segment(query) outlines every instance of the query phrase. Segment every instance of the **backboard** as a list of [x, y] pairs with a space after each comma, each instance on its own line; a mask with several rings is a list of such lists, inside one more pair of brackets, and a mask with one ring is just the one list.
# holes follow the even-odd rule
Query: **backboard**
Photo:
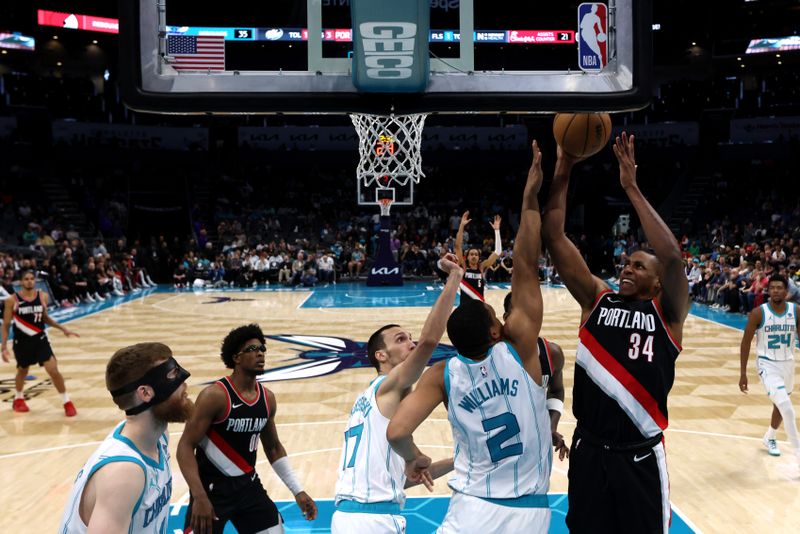
[[[429, 41], [430, 75], [424, 91], [410, 94], [359, 94], [352, 77], [352, 40], [350, 0], [274, 0], [258, 3], [230, 0], [222, 4], [206, 4], [182, 0], [120, 0], [121, 74], [124, 101], [133, 109], [165, 113], [409, 113], [615, 111], [638, 109], [647, 105], [651, 91], [651, 0], [611, 0], [601, 4], [536, 0], [431, 0]], [[196, 53], [199, 45], [212, 53], [194, 60], [184, 56]], [[187, 69], [186, 62], [203, 70]]]

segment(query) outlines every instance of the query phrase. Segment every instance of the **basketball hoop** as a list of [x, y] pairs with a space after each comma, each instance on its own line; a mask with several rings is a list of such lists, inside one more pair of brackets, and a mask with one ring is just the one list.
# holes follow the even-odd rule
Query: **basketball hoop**
[[381, 216], [390, 216], [390, 208], [393, 201], [391, 198], [385, 198], [378, 200], [380, 206]]
[[421, 149], [422, 133], [427, 114], [395, 115], [383, 115], [351, 114], [350, 117], [359, 136], [359, 151], [360, 161], [357, 170], [357, 178], [367, 187], [377, 180], [382, 179], [386, 181], [382, 186], [387, 186], [389, 181], [397, 182], [401, 186], [407, 184], [410, 179], [419, 184], [420, 178], [424, 176], [421, 166]]

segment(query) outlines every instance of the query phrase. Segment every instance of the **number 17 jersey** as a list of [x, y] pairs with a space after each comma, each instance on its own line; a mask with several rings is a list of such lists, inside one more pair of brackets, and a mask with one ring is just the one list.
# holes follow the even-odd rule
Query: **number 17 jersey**
[[365, 391], [358, 397], [353, 406], [344, 435], [344, 443], [340, 459], [335, 501], [338, 507], [341, 501], [353, 501], [364, 504], [381, 503], [396, 503], [402, 508], [405, 501], [405, 460], [392, 450], [386, 437], [389, 420], [380, 411], [377, 404], [376, 395], [378, 388], [386, 376], [382, 375], [375, 379]]
[[443, 373], [448, 401], [448, 418], [451, 424], [454, 444], [454, 475], [449, 482], [450, 487], [458, 492], [486, 499], [513, 499], [530, 495], [544, 495], [548, 492], [552, 460], [552, 440], [549, 415], [546, 405], [546, 388], [535, 383], [523, 366], [519, 356], [511, 345], [505, 342], [498, 342], [490, 350], [487, 357], [480, 361], [473, 361], [459, 355], [449, 359]]

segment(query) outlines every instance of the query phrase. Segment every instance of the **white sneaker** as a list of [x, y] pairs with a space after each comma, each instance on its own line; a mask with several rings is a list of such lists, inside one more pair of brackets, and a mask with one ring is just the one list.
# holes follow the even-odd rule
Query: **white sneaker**
[[156, 287], [157, 285], [148, 275], [146, 278], [147, 282], [152, 286], [150, 287]]
[[87, 293], [85, 297], [85, 301], [91, 303], [95, 303], [96, 301], [92, 296], [91, 294]]
[[777, 442], [775, 438], [769, 438], [765, 435], [763, 438], [763, 442], [768, 451], [769, 455], [779, 457], [781, 453], [777, 445]]
[[103, 296], [98, 293], [100, 292], [96, 292], [94, 295], [94, 297], [96, 300], [101, 302], [106, 300]]
[[122, 297], [123, 296], [125, 296], [125, 293], [121, 290], [118, 289], [114, 290], [114, 295]]

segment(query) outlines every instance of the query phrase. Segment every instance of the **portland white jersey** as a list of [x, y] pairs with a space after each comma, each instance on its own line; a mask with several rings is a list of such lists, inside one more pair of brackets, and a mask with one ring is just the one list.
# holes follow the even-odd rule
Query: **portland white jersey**
[[370, 385], [356, 400], [351, 411], [344, 437], [344, 443], [339, 463], [339, 474], [336, 486], [336, 499], [337, 506], [344, 500], [360, 503], [397, 503], [401, 508], [405, 501], [404, 487], [406, 479], [404, 470], [406, 462], [392, 450], [386, 437], [389, 420], [378, 409], [376, 398], [377, 389], [386, 376], [382, 375], [375, 379]]
[[454, 475], [449, 481], [450, 487], [456, 491], [481, 498], [504, 499], [548, 493], [552, 461], [552, 442], [549, 413], [546, 407], [546, 388], [537, 385], [524, 368], [517, 352], [509, 343], [499, 342], [491, 348], [487, 357], [480, 361], [472, 361], [459, 355], [447, 361], [444, 377], [448, 400], [448, 418], [451, 424], [455, 448], [454, 457]]
[[786, 302], [786, 308], [783, 314], [779, 315], [774, 312], [768, 302], [761, 305], [763, 316], [762, 321], [756, 332], [757, 343], [756, 348], [756, 353], [758, 357], [776, 361], [794, 360], [794, 348], [797, 341], [797, 312], [795, 303]]
[[120, 434], [126, 422], [122, 422], [109, 434], [88, 460], [78, 474], [68, 499], [59, 530], [60, 534], [83, 534], [87, 532], [87, 528], [80, 516], [79, 509], [82, 494], [87, 482], [98, 469], [112, 462], [131, 462], [140, 466], [144, 472], [145, 480], [140, 498], [134, 509], [128, 533], [166, 534], [168, 521], [169, 506], [172, 490], [172, 479], [168, 446], [168, 436], [166, 432], [160, 437], [158, 442], [159, 456], [158, 462], [140, 452], [133, 442]]

